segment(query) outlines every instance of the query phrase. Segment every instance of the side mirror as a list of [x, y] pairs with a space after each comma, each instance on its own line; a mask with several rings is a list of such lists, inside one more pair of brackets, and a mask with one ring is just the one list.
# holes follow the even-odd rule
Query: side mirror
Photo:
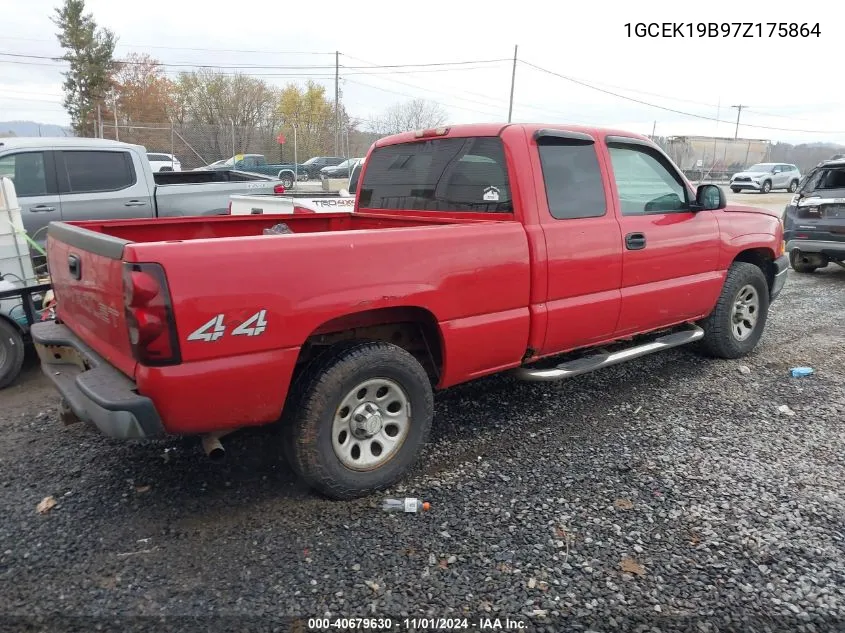
[[727, 204], [726, 197], [722, 188], [717, 185], [711, 184], [704, 184], [698, 186], [696, 194], [696, 200], [694, 210], [717, 210], [724, 209]]

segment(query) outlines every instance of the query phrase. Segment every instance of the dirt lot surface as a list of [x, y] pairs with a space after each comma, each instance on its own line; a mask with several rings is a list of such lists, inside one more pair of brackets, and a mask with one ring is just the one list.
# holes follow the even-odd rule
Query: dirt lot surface
[[[283, 460], [276, 435], [261, 429], [229, 438], [224, 462], [209, 462], [193, 440], [125, 443], [104, 438], [79, 425], [64, 428], [56, 418], [55, 399], [32, 358], [21, 381], [0, 395], [0, 630], [152, 630], [310, 630], [283, 617], [392, 616], [394, 632], [412, 629], [405, 616], [468, 617], [468, 630], [479, 630], [480, 617], [509, 617], [539, 631], [701, 630], [833, 630], [845, 617], [845, 431], [845, 270], [833, 266], [811, 275], [791, 274], [756, 352], [742, 361], [712, 361], [680, 348], [558, 384], [525, 384], [504, 376], [481, 380], [438, 395], [432, 441], [416, 472], [391, 494], [420, 496], [433, 504], [426, 515], [390, 515], [377, 508], [381, 497], [350, 502], [324, 501], [297, 483]], [[729, 197], [780, 209], [788, 195]], [[812, 365], [815, 375], [800, 379], [790, 377], [789, 367]], [[48, 495], [58, 503], [43, 515], [35, 507]]]

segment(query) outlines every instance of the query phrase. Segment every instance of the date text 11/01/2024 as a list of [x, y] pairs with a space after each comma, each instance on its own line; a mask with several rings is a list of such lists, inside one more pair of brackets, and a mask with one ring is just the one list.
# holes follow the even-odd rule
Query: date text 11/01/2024
[[762, 38], [766, 37], [797, 38], [820, 37], [820, 24], [783, 22], [652, 22], [650, 23], [625, 23], [624, 27], [628, 38], [729, 38]]
[[521, 631], [527, 629], [527, 622], [519, 619], [491, 617], [481, 617], [476, 619], [459, 617], [451, 618], [424, 617], [395, 619], [389, 618], [308, 618], [308, 631], [359, 630], [376, 630], [387, 631], [391, 630], [410, 631], [463, 631], [468, 630], [491, 631]]

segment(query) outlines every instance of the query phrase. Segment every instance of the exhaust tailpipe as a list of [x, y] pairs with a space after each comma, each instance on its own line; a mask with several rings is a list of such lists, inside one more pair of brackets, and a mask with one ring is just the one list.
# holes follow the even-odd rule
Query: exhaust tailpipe
[[208, 457], [213, 461], [220, 461], [225, 455], [225, 449], [220, 441], [220, 437], [219, 434], [211, 433], [202, 436], [201, 440], [203, 449]]

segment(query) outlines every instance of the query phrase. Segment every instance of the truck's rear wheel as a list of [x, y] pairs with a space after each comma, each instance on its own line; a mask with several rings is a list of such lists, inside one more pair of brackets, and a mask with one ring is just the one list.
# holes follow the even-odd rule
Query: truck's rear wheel
[[703, 350], [711, 356], [729, 359], [745, 356], [756, 346], [763, 332], [767, 318], [769, 302], [769, 292], [767, 280], [761, 269], [753, 264], [742, 262], [734, 262], [729, 269], [721, 294], [713, 311], [701, 324], [706, 333], [701, 343]]
[[0, 317], [0, 389], [4, 388], [10, 384], [18, 377], [23, 363], [25, 354], [22, 337], [19, 330], [13, 325]]
[[795, 272], [808, 274], [816, 271], [821, 266], [817, 263], [820, 258], [811, 259], [802, 257], [801, 253], [796, 248], [790, 252], [789, 258], [791, 266]]
[[293, 174], [292, 172], [283, 171], [278, 174], [278, 178], [286, 189], [291, 189], [295, 185]]
[[293, 387], [293, 397], [286, 407], [285, 420], [286, 453], [294, 470], [314, 489], [334, 499], [352, 499], [389, 486], [401, 478], [413, 465], [428, 437], [433, 413], [433, 397], [430, 379], [420, 363], [403, 348], [381, 342], [363, 342], [343, 346], [325, 353], [313, 363]]

